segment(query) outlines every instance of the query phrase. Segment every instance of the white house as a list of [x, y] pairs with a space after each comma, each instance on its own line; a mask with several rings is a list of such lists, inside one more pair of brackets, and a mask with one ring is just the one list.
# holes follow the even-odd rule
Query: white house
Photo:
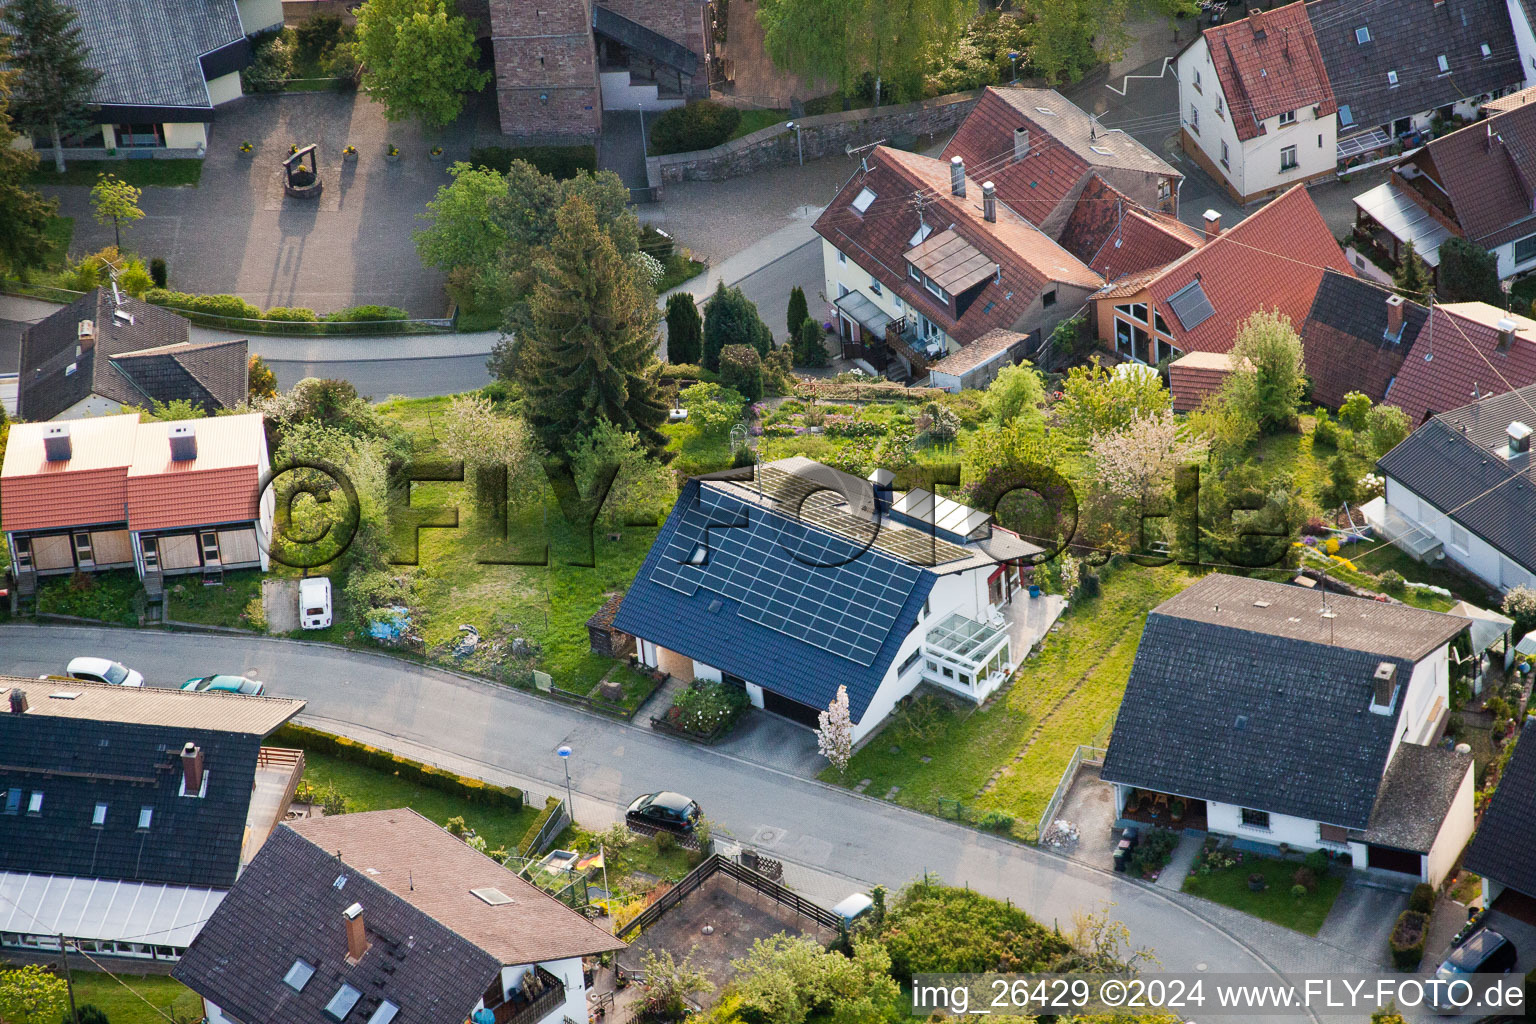
[[1249, 578], [1211, 574], [1153, 610], [1147, 621], [1101, 774], [1114, 788], [1119, 821], [1204, 829], [1256, 849], [1326, 850], [1362, 869], [1379, 869], [1439, 884], [1473, 831], [1472, 757], [1436, 746], [1449, 712], [1449, 643], [1470, 624], [1460, 617]]
[[276, 829], [172, 973], [202, 997], [208, 1024], [254, 1024], [282, 1020], [328, 1020], [351, 1024], [388, 1024], [392, 1021], [494, 1021], [498, 1024], [585, 1024], [589, 1021], [582, 958], [622, 949], [625, 944], [511, 871], [408, 808], [296, 820]]
[[695, 479], [687, 484], [614, 619], [614, 627], [635, 637], [640, 661], [682, 679], [722, 680], [743, 686], [755, 705], [812, 726], [845, 684], [856, 742], [869, 735], [902, 698], [924, 681], [980, 703], [1008, 679], [1029, 645], [1060, 612], [1059, 598], [1021, 596], [1028, 560], [1042, 550], [995, 524], [990, 516], [918, 487], [896, 492], [889, 475], [878, 471], [873, 484], [798, 456], [751, 468], [732, 478]]

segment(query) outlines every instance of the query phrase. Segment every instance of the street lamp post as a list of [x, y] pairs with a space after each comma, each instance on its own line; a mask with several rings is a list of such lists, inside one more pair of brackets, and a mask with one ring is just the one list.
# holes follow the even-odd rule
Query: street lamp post
[[1012, 83], [1017, 85], [1017, 64], [1020, 54], [1016, 51], [1010, 51], [1007, 55], [1012, 63]]
[[787, 127], [795, 131], [797, 142], [798, 161], [800, 166], [803, 166], [803, 140], [801, 134], [801, 126], [796, 121], [789, 121]]
[[572, 795], [569, 761], [573, 749], [567, 745], [561, 745], [556, 751], [564, 765], [567, 793], [567, 808], [570, 819], [574, 824], [574, 803]]

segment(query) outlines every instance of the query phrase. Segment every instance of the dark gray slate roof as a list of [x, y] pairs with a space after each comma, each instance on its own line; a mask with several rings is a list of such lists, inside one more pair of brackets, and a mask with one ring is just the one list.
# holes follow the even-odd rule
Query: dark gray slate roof
[[1527, 720], [1522, 729], [1519, 742], [1507, 765], [1464, 859], [1464, 868], [1536, 898], [1536, 795], [1536, 720]]
[[1349, 391], [1362, 391], [1379, 402], [1428, 319], [1428, 309], [1414, 302], [1404, 302], [1402, 333], [1394, 339], [1387, 336], [1388, 315], [1387, 298], [1394, 293], [1374, 283], [1330, 268], [1324, 272], [1309, 314], [1300, 329], [1304, 344], [1306, 368], [1313, 387], [1313, 400], [1336, 409]]
[[[847, 685], [851, 716], [859, 722], [900, 646], [914, 625], [937, 577], [933, 572], [915, 569], [873, 549], [863, 552], [837, 536], [740, 499], [713, 485], [701, 501], [701, 480], [690, 480], [684, 489], [623, 601], [614, 627], [720, 669], [811, 707], [826, 708], [840, 685]], [[848, 549], [846, 566], [816, 567], [836, 560], [825, 555], [813, 559], [815, 566], [789, 558], [769, 584], [781, 583], [798, 592], [836, 596], [856, 632], [873, 610], [862, 601], [867, 591], [899, 586], [904, 597], [891, 611], [891, 625], [873, 635], [869, 660], [855, 660], [848, 648], [835, 641], [823, 647], [789, 625], [782, 629], [764, 623], [774, 612], [749, 593], [712, 591], [708, 568], [679, 564], [673, 541], [703, 536], [709, 526], [745, 523], [749, 529], [709, 529], [711, 556], [718, 561], [721, 547], [758, 530], [790, 530], [825, 543], [829, 549]], [[846, 570], [851, 567], [861, 578], [850, 582]]]
[[90, 51], [89, 64], [103, 73], [92, 98], [101, 105], [211, 108], [200, 56], [243, 40], [245, 35], [235, 0], [136, 0], [126, 3], [115, 0], [65, 0], [78, 14], [82, 38]]
[[[394, 1024], [439, 1024], [466, 1019], [501, 968], [495, 958], [385, 888], [283, 825], [278, 826], [174, 969], [172, 975], [237, 1019], [254, 1022], [328, 1022], [323, 1009], [345, 983], [363, 994], [346, 1021], [365, 1022], [384, 999], [400, 1008]], [[361, 904], [370, 946], [356, 965], [348, 963], [343, 911], [354, 903]], [[298, 958], [315, 969], [301, 991], [295, 991], [282, 980]]]
[[[1436, 6], [1426, 0], [1409, 10], [1402, 5], [1385, 5], [1373, 0], [1325, 0], [1306, 7], [1340, 111], [1339, 136], [1523, 82], [1523, 76], [1512, 27], [1504, 0], [1453, 0]], [[1356, 30], [1362, 27], [1369, 29], [1369, 42], [1357, 43]], [[1438, 57], [1445, 55], [1450, 72], [1440, 71]], [[1353, 125], [1344, 124], [1343, 107], [1349, 107]], [[1386, 75], [1395, 70], [1398, 84], [1393, 86]], [[1488, 45], [1491, 57], [1483, 58], [1482, 45]]]
[[1400, 691], [1390, 715], [1372, 714], [1373, 675], [1382, 661], [1392, 662], [1403, 687], [1417, 662], [1468, 625], [1465, 620], [1408, 607], [1334, 595], [1327, 597], [1332, 619], [1322, 617], [1322, 596], [1305, 588], [1213, 573], [1154, 609], [1146, 623], [1102, 771], [1104, 780], [1291, 815], [1349, 828], [1366, 828], [1381, 784], [1403, 700]]
[[1505, 432], [1514, 420], [1536, 427], [1536, 385], [1529, 385], [1433, 417], [1377, 462], [1382, 472], [1396, 480], [1530, 572], [1536, 572], [1536, 481], [1530, 453], [1509, 458]]
[[[0, 816], [0, 870], [221, 888], [233, 884], [238, 868], [261, 737], [189, 727], [133, 724], [37, 715], [0, 714], [0, 793], [13, 788], [22, 790], [20, 814]], [[208, 782], [206, 796], [197, 799], [182, 797], [181, 749], [189, 740], [203, 748]], [[44, 793], [40, 816], [26, 814], [30, 793]], [[97, 802], [109, 805], [103, 827], [91, 824]], [[137, 829], [142, 807], [154, 808], [148, 831]], [[33, 698], [50, 700], [39, 690]]]
[[1429, 852], [1473, 762], [1472, 756], [1441, 747], [1428, 747], [1406, 742], [1400, 744], [1392, 759], [1367, 827], [1361, 837], [1365, 842], [1420, 853]]
[[[148, 406], [154, 401], [189, 400], [210, 413], [237, 405], [247, 396], [248, 346], [245, 340], [191, 344], [188, 320], [172, 312], [125, 296], [121, 305], [135, 320], [130, 326], [116, 321], [111, 289], [97, 289], [28, 328], [23, 334], [19, 367], [19, 417], [36, 422], [53, 418], [93, 393], [124, 404]], [[96, 345], [76, 355], [78, 326], [81, 320], [94, 320], [98, 332]]]

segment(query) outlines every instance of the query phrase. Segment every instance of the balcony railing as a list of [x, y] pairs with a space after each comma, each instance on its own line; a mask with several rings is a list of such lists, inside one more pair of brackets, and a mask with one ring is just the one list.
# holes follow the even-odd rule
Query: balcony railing
[[535, 974], [543, 982], [544, 988], [531, 1002], [509, 999], [493, 1009], [495, 1024], [538, 1024], [564, 1004], [566, 997], [565, 987], [561, 979], [541, 967], [535, 966]]
[[902, 317], [891, 322], [886, 328], [886, 342], [893, 352], [905, 359], [911, 364], [913, 376], [920, 377], [927, 373], [932, 360], [922, 349], [922, 344], [913, 321], [907, 317]]

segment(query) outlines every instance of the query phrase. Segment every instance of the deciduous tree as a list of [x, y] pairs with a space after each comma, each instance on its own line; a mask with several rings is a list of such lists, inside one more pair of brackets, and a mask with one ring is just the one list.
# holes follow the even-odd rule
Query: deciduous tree
[[123, 181], [112, 174], [100, 174], [91, 191], [94, 217], [99, 224], [112, 223], [114, 227], [115, 247], [121, 251], [120, 222], [136, 222], [144, 217], [144, 212], [137, 205], [143, 191]]
[[1091, 447], [1098, 481], [1117, 497], [1145, 503], [1170, 487], [1176, 467], [1201, 462], [1210, 444], [1203, 438], [1189, 435], [1169, 408], [1160, 412], [1139, 414], [1125, 427], [1111, 433], [1094, 436]]
[[56, 171], [65, 172], [61, 135], [88, 125], [92, 94], [101, 73], [88, 65], [89, 53], [81, 37], [74, 9], [59, 0], [8, 0], [0, 9], [0, 33], [11, 36], [11, 66], [17, 73], [10, 104], [10, 116], [15, 125], [30, 133], [48, 131], [53, 142]]
[[507, 195], [507, 180], [499, 171], [460, 162], [449, 167], [450, 182], [440, 187], [435, 198], [427, 203], [427, 211], [417, 215], [419, 219], [432, 221], [431, 226], [415, 232], [413, 237], [422, 263], [447, 273], [459, 267], [492, 265], [500, 259], [507, 242], [507, 235], [503, 226], [488, 216], [491, 200]]
[[9, 1024], [56, 1024], [68, 1011], [66, 982], [40, 965], [30, 965], [16, 969], [0, 972], [0, 1019]]
[[1122, 53], [1127, 37], [1124, 27], [1126, 7], [1124, 0], [1025, 0], [1024, 9], [1034, 22], [1034, 41], [1029, 53], [1030, 63], [1037, 72], [1051, 82], [1075, 81], [1101, 60], [1114, 60]]
[[837, 693], [826, 710], [818, 713], [819, 728], [816, 733], [819, 753], [841, 772], [845, 772], [852, 755], [853, 729], [846, 686], [839, 685]]
[[1289, 318], [1277, 311], [1260, 310], [1249, 316], [1239, 328], [1234, 340], [1231, 357], [1234, 368], [1224, 383], [1221, 393], [1237, 412], [1248, 417], [1264, 431], [1288, 429], [1296, 424], [1298, 404], [1306, 390], [1306, 373], [1302, 343]]
[[1132, 364], [1125, 372], [1111, 372], [1103, 368], [1096, 356], [1090, 365], [1071, 368], [1062, 386], [1063, 397], [1056, 407], [1064, 430], [1076, 441], [1087, 443], [1093, 436], [1110, 433], [1128, 425], [1136, 416], [1160, 412], [1171, 407], [1171, 396], [1155, 372]]
[[278, 389], [276, 375], [258, 355], [250, 355], [248, 367], [248, 397], [253, 400], [269, 397], [277, 394]]
[[860, 1024], [889, 1019], [888, 1012], [900, 992], [890, 973], [890, 956], [879, 942], [866, 938], [854, 939], [851, 956], [825, 949], [809, 938], [782, 933], [755, 942], [746, 957], [734, 962], [744, 1018], [783, 1024], [804, 1024], [809, 1018], [828, 1024]]
[[[0, 268], [21, 276], [44, 263], [51, 252], [46, 228], [57, 207], [57, 201], [43, 198], [40, 194], [25, 187], [28, 174], [37, 166], [36, 154], [12, 147], [17, 135], [11, 130], [7, 115], [12, 86], [18, 76], [14, 73], [0, 73], [0, 223], [6, 226], [0, 233]], [[5, 37], [0, 35], [0, 67], [4, 67], [9, 60]]]
[[443, 0], [369, 0], [357, 11], [357, 50], [364, 67], [364, 82], [384, 105], [387, 119], [394, 121], [416, 118], [429, 125], [444, 126], [455, 120], [462, 109], [464, 93], [480, 90], [489, 80], [489, 73], [476, 69], [477, 51], [472, 27]]
[[1017, 364], [1004, 367], [987, 387], [984, 399], [987, 410], [997, 424], [1008, 424], [1021, 415], [1031, 418], [1038, 418], [1046, 400], [1043, 381], [1031, 363], [1026, 361]]

